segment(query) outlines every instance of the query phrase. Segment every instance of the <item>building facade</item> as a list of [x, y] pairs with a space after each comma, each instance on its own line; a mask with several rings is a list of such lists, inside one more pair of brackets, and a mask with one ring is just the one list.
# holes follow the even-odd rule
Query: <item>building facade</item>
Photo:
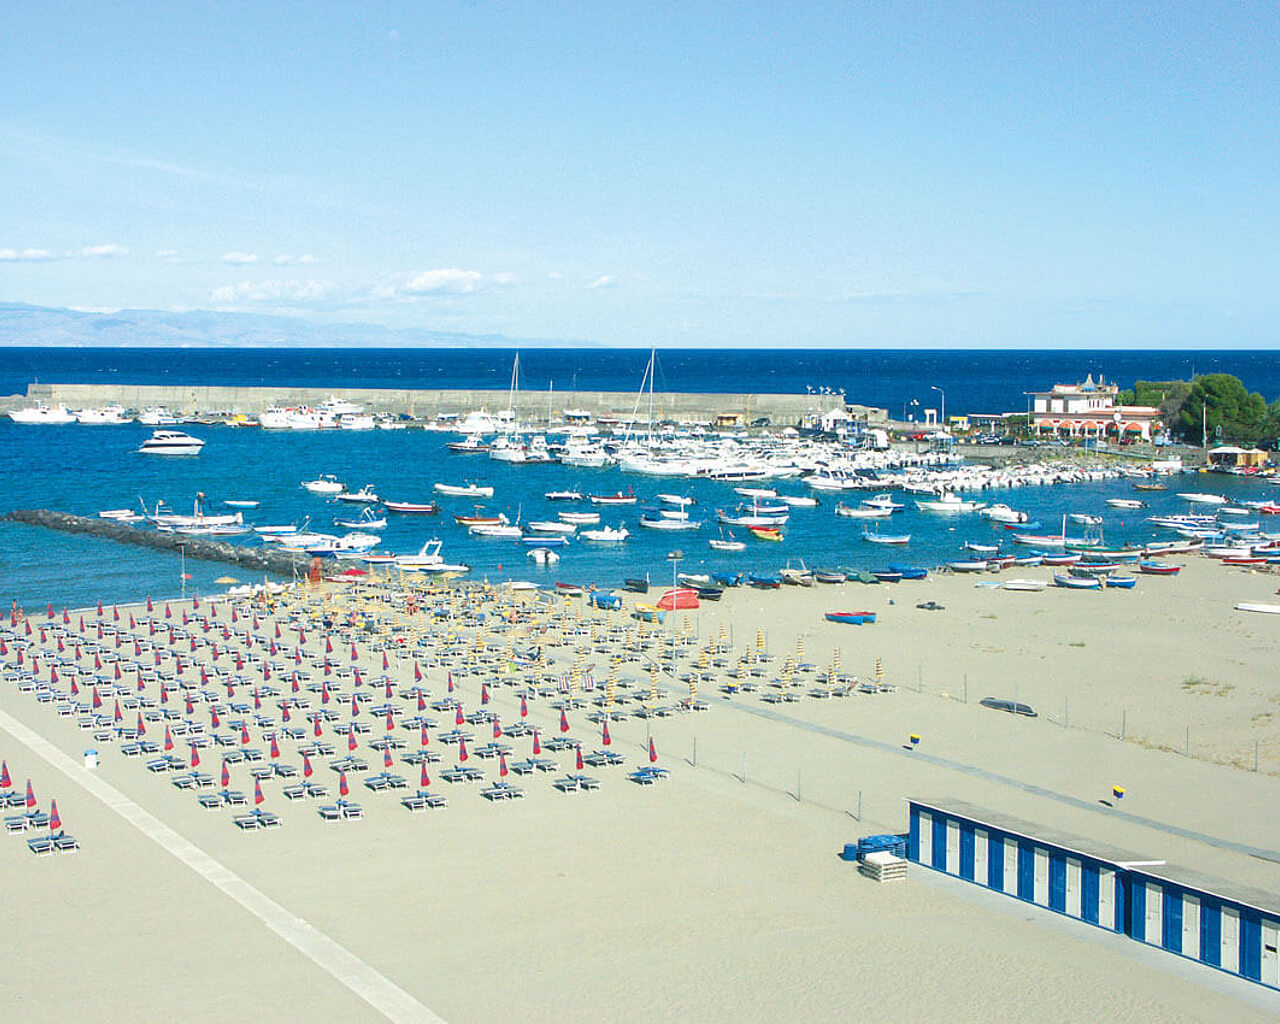
[[1112, 437], [1116, 439], [1137, 438], [1148, 441], [1163, 428], [1160, 410], [1154, 407], [1116, 405], [1119, 387], [1099, 380], [1095, 382], [1090, 374], [1084, 382], [1076, 384], [1055, 384], [1051, 391], [1031, 393], [1031, 426], [1037, 435], [1047, 434], [1075, 439]]

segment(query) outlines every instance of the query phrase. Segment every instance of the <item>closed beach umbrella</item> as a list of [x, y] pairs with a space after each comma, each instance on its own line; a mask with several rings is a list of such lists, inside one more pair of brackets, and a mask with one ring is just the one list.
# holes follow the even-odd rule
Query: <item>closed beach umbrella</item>
[[387, 654], [384, 651], [382, 659], [382, 669], [386, 672], [389, 668], [389, 662]]
[[282, 721], [289, 722], [291, 719], [290, 707], [287, 702], [282, 704]]
[[332, 653], [333, 649], [332, 644], [331, 637], [326, 635], [325, 642], [325, 653]]
[[603, 723], [602, 734], [602, 745], [607, 746], [611, 745], [611, 738], [609, 728], [608, 719], [606, 718]]
[[559, 726], [561, 733], [565, 733], [569, 731], [569, 726], [566, 713], [562, 708], [560, 718], [560, 722]]
[[465, 762], [468, 757], [465, 741], [461, 736], [459, 739], [459, 745], [458, 760], [461, 762]]
[[350, 657], [352, 662], [356, 662], [358, 659], [358, 651], [357, 646], [353, 643], [351, 646], [351, 650]]
[[452, 673], [450, 669], [447, 676], [448, 686], [448, 692], [453, 694], [454, 690], [454, 683]]
[[92, 706], [94, 710], [101, 708], [102, 702], [99, 692], [95, 684], [92, 689]]
[[651, 735], [649, 742], [649, 760], [651, 763], [656, 762], [657, 758], [656, 748], [654, 740]]
[[427, 726], [424, 722], [421, 727], [420, 732], [420, 746], [425, 747], [429, 745], [429, 735]]
[[421, 765], [420, 780], [420, 787], [424, 789], [430, 786], [430, 778], [428, 772], [428, 763], [424, 760]]
[[508, 773], [508, 768], [505, 756], [505, 754], [499, 754], [499, 771], [500, 777], [505, 778]]
[[499, 718], [495, 716], [493, 723], [493, 739], [499, 739], [502, 735], [502, 731]]
[[330, 702], [330, 692], [326, 681], [322, 682], [321, 697], [322, 704], [326, 704]]
[[160, 691], [160, 703], [168, 703], [168, 692], [166, 686], [162, 681]]
[[221, 785], [225, 788], [229, 786], [230, 782], [229, 764], [223, 759], [221, 767]]
[[273, 759], [278, 759], [280, 755], [280, 751], [277, 739], [273, 734], [271, 741], [270, 752], [270, 757]]
[[581, 747], [579, 744], [576, 748], [576, 769], [580, 772], [584, 767], [584, 762], [583, 760]]
[[540, 734], [539, 730], [535, 729], [533, 735], [532, 748], [532, 752], [535, 757], [541, 754]]
[[122, 711], [118, 698], [114, 703], [113, 720], [118, 723], [122, 721]]
[[339, 795], [344, 797], [349, 794], [349, 787], [346, 772], [341, 770], [339, 781]]
[[414, 666], [414, 678], [415, 682], [420, 682], [422, 679], [422, 675], [420, 667], [415, 659]]
[[190, 749], [190, 765], [193, 770], [200, 765], [200, 759], [198, 747], [193, 744]]
[[305, 754], [303, 756], [303, 774], [305, 778], [310, 778], [313, 772], [313, 768], [309, 756]]
[[387, 732], [393, 731], [394, 727], [394, 720], [392, 712], [388, 711], [385, 718], [385, 727]]
[[174, 745], [173, 742], [170, 729], [168, 725], [166, 725], [165, 730], [163, 749], [167, 752], [172, 750]]
[[391, 749], [389, 745], [384, 748], [384, 768], [389, 770], [393, 764]]
[[146, 599], [146, 609], [148, 613], [153, 612], [153, 603], [151, 597], [148, 595]]
[[357, 749], [357, 737], [355, 729], [353, 728], [348, 731], [348, 747], [349, 751], [353, 751]]
[[353, 675], [354, 685], [358, 687], [363, 685], [362, 677], [359, 668], [353, 668]]
[[521, 697], [520, 714], [521, 718], [527, 718], [528, 714], [528, 707], [526, 698], [523, 696]]
[[247, 745], [250, 741], [250, 735], [246, 723], [242, 727], [240, 740], [242, 745]]
[[261, 805], [265, 799], [261, 786], [260, 780], [255, 780], [254, 801], [256, 805]]
[[489, 691], [487, 685], [482, 683], [481, 698], [481, 706], [489, 704], [490, 699]]
[[425, 695], [419, 690], [417, 697], [417, 709], [420, 713], [426, 711]]
[[462, 704], [459, 704], [456, 709], [455, 722], [456, 726], [462, 726], [465, 722], [464, 710]]
[[172, 618], [172, 613], [171, 608], [168, 602], [166, 602], [164, 616], [167, 619]]
[[5, 761], [0, 761], [0, 789], [10, 789], [12, 786], [11, 777]]
[[220, 717], [218, 714], [216, 707], [211, 707], [210, 711], [211, 715], [211, 727], [215, 729], [220, 728]]
[[359, 703], [355, 695], [353, 693], [351, 701], [351, 716], [354, 718], [359, 715]]
[[138, 711], [136, 718], [136, 722], [135, 731], [137, 736], [141, 737], [145, 735], [145, 725], [142, 713]]
[[51, 808], [49, 818], [49, 827], [51, 831], [60, 831], [62, 828], [62, 823], [55, 799], [51, 803]]
[[28, 810], [36, 808], [37, 803], [33, 788], [32, 781], [28, 778], [26, 786], [25, 805]]
[[314, 720], [314, 726], [313, 733], [316, 738], [321, 737], [322, 733], [322, 720], [318, 715]]

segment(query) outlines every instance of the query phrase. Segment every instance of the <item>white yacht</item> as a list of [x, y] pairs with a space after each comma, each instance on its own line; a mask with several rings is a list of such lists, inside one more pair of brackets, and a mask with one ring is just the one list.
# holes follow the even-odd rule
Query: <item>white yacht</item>
[[332, 474], [322, 474], [318, 479], [302, 482], [301, 486], [312, 493], [323, 495], [337, 495], [345, 490], [345, 485]]
[[126, 416], [124, 407], [114, 403], [102, 407], [86, 408], [79, 411], [76, 415], [77, 422], [86, 425], [118, 425], [130, 422], [130, 418]]
[[61, 404], [51, 407], [38, 402], [35, 406], [10, 411], [8, 415], [13, 422], [25, 424], [59, 425], [76, 422], [76, 416]]
[[140, 453], [166, 455], [198, 455], [206, 442], [202, 439], [180, 431], [172, 430], [154, 430], [152, 435], [136, 450]]

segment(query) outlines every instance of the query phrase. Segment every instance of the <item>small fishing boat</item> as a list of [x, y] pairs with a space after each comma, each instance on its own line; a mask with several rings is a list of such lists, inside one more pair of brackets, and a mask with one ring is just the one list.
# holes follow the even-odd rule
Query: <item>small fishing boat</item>
[[735, 539], [731, 532], [721, 529], [720, 538], [709, 540], [709, 547], [714, 550], [729, 552], [737, 552], [745, 550], [746, 546], [745, 542]]
[[700, 529], [702, 525], [701, 521], [672, 518], [664, 516], [641, 516], [639, 522], [640, 526], [650, 529], [666, 531], [683, 531]]
[[815, 569], [813, 573], [813, 577], [816, 582], [826, 584], [842, 584], [847, 581], [848, 575], [845, 571], [837, 569]]
[[1126, 589], [1132, 589], [1136, 586], [1137, 578], [1133, 576], [1124, 575], [1122, 576], [1110, 575], [1104, 578], [1104, 584], [1107, 588]]
[[556, 501], [581, 501], [583, 497], [581, 493], [575, 490], [562, 490], [558, 491], [545, 492], [544, 496], [547, 500]]
[[892, 571], [900, 573], [903, 580], [918, 580], [926, 578], [928, 574], [928, 570], [923, 567], [895, 563], [891, 563], [888, 568]]
[[993, 555], [999, 552], [999, 545], [991, 545], [970, 541], [966, 541], [963, 546], [965, 550], [984, 555]]
[[859, 625], [874, 623], [876, 619], [876, 613], [871, 611], [853, 612], [849, 611], [825, 612], [825, 620], [835, 623]]
[[222, 503], [224, 506], [234, 508], [256, 508], [260, 506], [260, 501], [253, 499], [225, 499]]
[[907, 545], [911, 539], [911, 534], [896, 534], [882, 533], [878, 528], [873, 530], [869, 529], [864, 529], [861, 535], [862, 540], [873, 543], [885, 545]]
[[[523, 544], [544, 547], [556, 547], [567, 546], [570, 542], [568, 536], [563, 534], [546, 534], [538, 535], [525, 535], [518, 538]], [[502, 529], [518, 529], [518, 527], [508, 527]]]
[[636, 503], [638, 499], [634, 493], [623, 493], [619, 492], [612, 495], [589, 495], [588, 497], [590, 502], [595, 505], [631, 505]]
[[711, 574], [714, 582], [724, 587], [737, 587], [743, 585], [744, 577], [742, 573], [732, 573], [721, 572]]
[[[474, 523], [467, 526], [468, 532], [473, 536], [492, 539], [519, 539], [523, 537], [523, 528], [517, 524], [503, 523]], [[551, 537], [538, 538], [545, 543], [551, 543]]]
[[647, 593], [649, 586], [649, 581], [647, 576], [644, 578], [627, 578], [624, 582], [624, 589], [630, 592], [639, 593]]
[[861, 505], [873, 509], [887, 510], [891, 512], [902, 511], [906, 507], [904, 503], [896, 501], [891, 494], [886, 492], [877, 494], [861, 501]]
[[559, 561], [560, 556], [557, 552], [546, 547], [535, 547], [527, 552], [527, 556], [535, 561], [535, 563], [541, 565], [554, 564]]
[[984, 572], [988, 570], [989, 566], [989, 561], [985, 559], [977, 559], [973, 560], [962, 560], [952, 561], [947, 563], [947, 568], [956, 573], [963, 573]]
[[385, 516], [378, 516], [372, 508], [365, 507], [359, 516], [353, 519], [345, 518], [334, 518], [334, 525], [350, 529], [362, 529], [367, 530], [385, 528], [387, 521]]
[[760, 589], [779, 589], [782, 585], [782, 579], [780, 575], [774, 574], [750, 574], [748, 577], [748, 583], [753, 587]]
[[1107, 498], [1104, 503], [1110, 507], [1125, 510], [1137, 510], [1146, 507], [1144, 502], [1135, 499], [1117, 498]]
[[873, 576], [881, 583], [897, 583], [903, 581], [903, 573], [888, 569], [884, 570], [871, 570]]
[[1007, 580], [1002, 583], [1002, 589], [1011, 591], [1030, 592], [1037, 592], [1045, 590], [1048, 585], [1048, 581], [1036, 579], [1020, 579], [1015, 579]]
[[1163, 576], [1176, 576], [1180, 571], [1183, 566], [1171, 564], [1151, 561], [1140, 561], [1137, 563], [1138, 571], [1144, 574]]
[[941, 513], [959, 513], [979, 511], [986, 507], [986, 503], [970, 499], [963, 499], [953, 492], [948, 491], [933, 499], [916, 501], [917, 508], [922, 511]]
[[1030, 555], [1019, 556], [1015, 556], [1013, 564], [1022, 567], [1036, 567], [1041, 565], [1044, 559], [1044, 555], [1039, 553], [1028, 554]]
[[495, 516], [487, 515], [481, 515], [477, 513], [476, 515], [467, 516], [461, 515], [455, 515], [454, 519], [457, 524], [468, 527], [476, 525], [506, 525], [509, 521], [505, 514], [499, 514]]
[[784, 583], [789, 585], [811, 587], [815, 583], [813, 574], [802, 562], [797, 566], [793, 566], [789, 561], [787, 566], [781, 570], [779, 574], [782, 578]]
[[527, 528], [535, 533], [572, 535], [578, 529], [576, 524], [556, 520], [554, 521], [532, 521], [527, 524]]
[[1070, 553], [1048, 553], [1041, 555], [1041, 563], [1045, 566], [1068, 566], [1079, 562], [1084, 556], [1078, 552]]
[[746, 528], [755, 538], [766, 541], [779, 542], [783, 539], [782, 530], [776, 526], [750, 526]]
[[391, 512], [402, 514], [435, 515], [439, 512], [439, 506], [433, 502], [423, 503], [407, 502], [386, 500], [382, 502], [386, 509]]
[[592, 525], [600, 522], [600, 514], [596, 512], [559, 512], [558, 519], [565, 523], [584, 525]]
[[1069, 589], [1098, 590], [1102, 588], [1102, 580], [1095, 576], [1076, 576], [1061, 574], [1054, 574], [1053, 581], [1056, 586]]

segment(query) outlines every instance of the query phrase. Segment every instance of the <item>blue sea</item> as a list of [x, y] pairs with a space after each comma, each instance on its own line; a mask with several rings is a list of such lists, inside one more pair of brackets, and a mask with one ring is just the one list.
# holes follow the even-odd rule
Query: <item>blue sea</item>
[[[441, 517], [393, 517], [383, 535], [386, 551], [410, 552], [435, 535], [443, 539], [446, 558], [473, 565], [473, 578], [567, 580], [607, 587], [650, 572], [655, 582], [670, 578], [672, 548], [685, 552], [680, 571], [776, 570], [791, 560], [874, 569], [892, 560], [932, 566], [958, 556], [964, 540], [988, 540], [1002, 532], [976, 517], [946, 518], [908, 511], [894, 518], [894, 532], [912, 532], [911, 546], [889, 551], [859, 540], [860, 524], [833, 516], [831, 497], [820, 508], [795, 510], [783, 544], [752, 543], [741, 555], [709, 551], [714, 509], [737, 501], [729, 484], [654, 479], [553, 465], [515, 466], [446, 452], [447, 435], [424, 432], [269, 432], [213, 427], [195, 429], [209, 443], [196, 458], [161, 459], [134, 453], [151, 431], [142, 425], [31, 427], [0, 420], [0, 509], [48, 508], [82, 514], [162, 500], [181, 512], [203, 491], [214, 511], [225, 498], [260, 500], [250, 519], [258, 524], [310, 521], [314, 530], [333, 531], [333, 517], [353, 511], [303, 492], [300, 482], [330, 472], [354, 488], [369, 482], [384, 498], [431, 501], [433, 483], [480, 479], [496, 487], [488, 507], [525, 520], [553, 517], [560, 508], [542, 498], [545, 491], [575, 487], [588, 494], [633, 489], [642, 499], [676, 489], [693, 495], [709, 522], [700, 532], [670, 535], [637, 529], [635, 506], [603, 511], [604, 522], [629, 524], [634, 537], [621, 547], [597, 548], [578, 542], [563, 550], [560, 565], [540, 570], [514, 542], [471, 538], [450, 516], [472, 506], [446, 499]], [[1130, 387], [1136, 379], [1176, 379], [1207, 372], [1232, 372], [1270, 401], [1280, 395], [1280, 361], [1270, 352], [811, 351], [658, 351], [656, 390], [782, 393], [842, 389], [850, 402], [887, 407], [896, 418], [919, 407], [935, 407], [942, 388], [951, 414], [1025, 409], [1026, 393], [1093, 375]], [[23, 393], [30, 382], [357, 387], [508, 388], [514, 351], [0, 349], [0, 393]], [[0, 522], [0, 598], [34, 608], [50, 601], [59, 607], [177, 595], [183, 585], [176, 555]], [[571, 395], [573, 390], [639, 390], [648, 352], [556, 349], [520, 351], [521, 385]], [[1130, 484], [1120, 481], [1065, 487], [1029, 488], [983, 495], [1024, 509], [1051, 531], [1068, 511], [1102, 511], [1105, 496], [1134, 496]], [[1152, 536], [1140, 513], [1106, 513], [1108, 543]], [[187, 592], [210, 593], [229, 566], [187, 561]], [[1259, 496], [1265, 484], [1232, 478], [1201, 477], [1193, 489], [1219, 488], [1241, 497]], [[1173, 486], [1152, 505], [1179, 507]], [[782, 483], [783, 490], [804, 494], [803, 484]]]

